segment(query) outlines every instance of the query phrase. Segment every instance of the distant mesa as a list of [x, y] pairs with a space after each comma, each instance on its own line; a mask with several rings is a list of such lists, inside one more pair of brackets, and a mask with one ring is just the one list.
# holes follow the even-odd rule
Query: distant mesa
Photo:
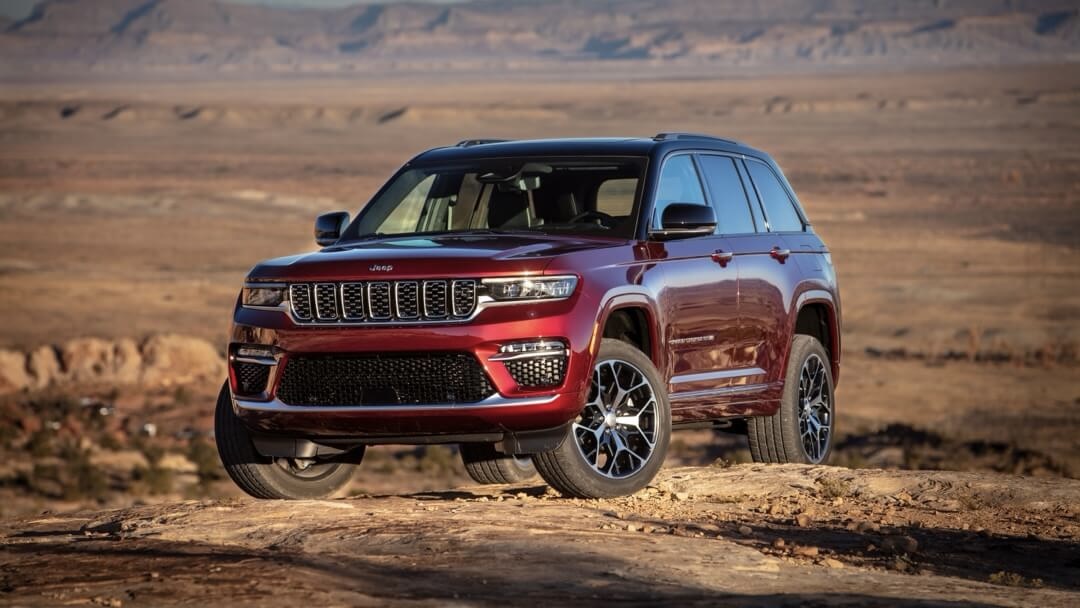
[[967, 65], [1076, 61], [1080, 54], [1080, 25], [1075, 0], [969, 0], [950, 2], [881, 2], [877, 0], [823, 0], [802, 4], [793, 12], [791, 0], [764, 0], [718, 3], [713, 0], [666, 1], [661, 11], [656, 0], [622, 0], [617, 11], [604, 3], [535, 0], [528, 2], [399, 3], [365, 4], [325, 9], [291, 9], [219, 0], [44, 0], [20, 21], [0, 20], [0, 46], [4, 53], [0, 76], [96, 74], [201, 74], [232, 78], [243, 73], [303, 74], [393, 71], [563, 70], [568, 63], [585, 70], [591, 62], [682, 66], [715, 73], [730, 71], [790, 70], [794, 61], [800, 70]]

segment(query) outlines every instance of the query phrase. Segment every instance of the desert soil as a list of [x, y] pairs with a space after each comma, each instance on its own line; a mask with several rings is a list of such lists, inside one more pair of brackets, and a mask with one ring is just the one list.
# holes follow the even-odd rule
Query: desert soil
[[540, 486], [471, 486], [449, 491], [396, 495], [367, 495], [328, 501], [191, 501], [102, 512], [51, 514], [0, 523], [0, 599], [4, 604], [139, 606], [184, 605], [534, 605], [557, 602], [706, 605], [1075, 606], [1080, 600], [1080, 482], [989, 474], [907, 472], [803, 466], [738, 465], [730, 467], [666, 469], [649, 489], [630, 498], [598, 501], [561, 499]]

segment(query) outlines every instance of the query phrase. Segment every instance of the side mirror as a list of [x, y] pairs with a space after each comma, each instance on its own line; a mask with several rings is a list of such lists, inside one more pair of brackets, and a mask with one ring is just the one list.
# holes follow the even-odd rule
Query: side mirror
[[650, 230], [649, 237], [656, 240], [668, 240], [696, 236], [709, 235], [714, 233], [717, 225], [717, 220], [713, 208], [707, 205], [683, 203], [671, 203], [664, 209], [661, 220], [661, 228]]
[[332, 245], [339, 239], [350, 221], [350, 216], [348, 212], [340, 211], [319, 215], [316, 219], [314, 229], [315, 242], [321, 247]]

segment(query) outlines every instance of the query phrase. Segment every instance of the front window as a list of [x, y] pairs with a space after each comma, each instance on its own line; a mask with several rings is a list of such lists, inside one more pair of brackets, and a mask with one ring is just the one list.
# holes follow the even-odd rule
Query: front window
[[372, 236], [480, 232], [528, 232], [596, 235], [630, 239], [635, 235], [639, 184], [646, 159], [578, 159], [501, 159], [446, 166], [421, 166], [401, 172], [362, 212], [343, 237], [347, 240]]

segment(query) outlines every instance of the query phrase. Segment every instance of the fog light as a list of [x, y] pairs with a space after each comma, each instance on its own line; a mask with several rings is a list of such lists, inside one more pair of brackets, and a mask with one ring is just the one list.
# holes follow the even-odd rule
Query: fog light
[[502, 345], [499, 350], [500, 356], [492, 357], [498, 359], [507, 359], [522, 355], [529, 356], [539, 356], [557, 354], [564, 354], [567, 348], [564, 342], [553, 340], [541, 340], [530, 342], [519, 342]]
[[492, 356], [490, 360], [502, 362], [510, 375], [520, 388], [527, 389], [553, 388], [562, 384], [565, 375], [569, 349], [564, 342], [556, 340], [539, 340], [527, 342], [519, 342], [502, 345], [498, 353]]

